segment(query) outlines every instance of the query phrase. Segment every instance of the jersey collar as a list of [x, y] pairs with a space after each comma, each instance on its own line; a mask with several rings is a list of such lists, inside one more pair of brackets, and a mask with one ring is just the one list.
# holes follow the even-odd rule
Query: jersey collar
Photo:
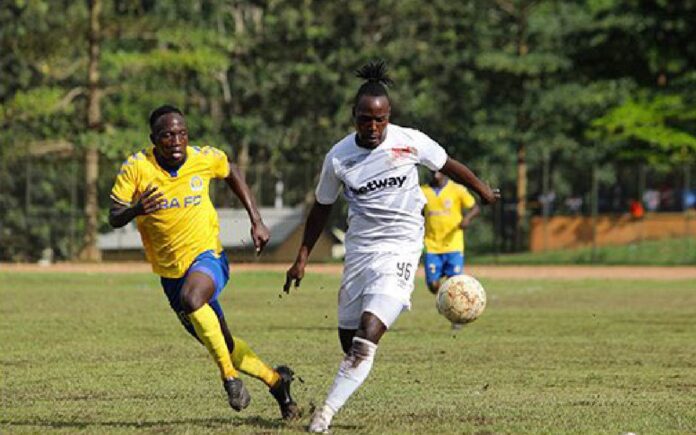
[[175, 167], [172, 167], [160, 160], [155, 151], [154, 147], [150, 150], [158, 166], [165, 171], [172, 177], [177, 177], [179, 171], [188, 160], [189, 155], [188, 148], [186, 151], [186, 157], [184, 161], [179, 165]]
[[440, 192], [445, 189], [448, 185], [450, 181], [451, 180], [447, 180], [444, 186], [440, 187], [436, 187], [430, 186], [433, 190], [435, 192], [436, 196], [439, 196]]
[[371, 152], [376, 150], [383, 146], [387, 141], [389, 132], [389, 127], [393, 124], [389, 123], [385, 129], [385, 133], [384, 140], [374, 148], [369, 148], [363, 147], [359, 145], [358, 140], [357, 132], [353, 133], [353, 143], [356, 148], [364, 151]]

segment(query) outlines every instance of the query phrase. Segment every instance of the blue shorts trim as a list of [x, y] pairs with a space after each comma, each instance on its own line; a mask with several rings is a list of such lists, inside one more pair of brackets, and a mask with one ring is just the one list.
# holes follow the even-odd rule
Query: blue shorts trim
[[195, 258], [192, 264], [183, 276], [179, 278], [169, 278], [161, 277], [161, 285], [172, 309], [178, 316], [181, 323], [191, 335], [197, 338], [195, 330], [186, 315], [181, 302], [181, 291], [186, 279], [190, 273], [195, 272], [203, 273], [209, 276], [215, 284], [215, 291], [209, 300], [208, 303], [215, 312], [219, 319], [224, 319], [224, 313], [221, 306], [217, 300], [229, 279], [229, 263], [226, 255], [224, 251], [218, 256], [211, 250], [204, 252]]
[[463, 273], [464, 265], [464, 256], [462, 252], [455, 251], [457, 252], [451, 252], [438, 254], [428, 253], [425, 254], [425, 266], [426, 282], [429, 286], [444, 276], [449, 277], [461, 274]]

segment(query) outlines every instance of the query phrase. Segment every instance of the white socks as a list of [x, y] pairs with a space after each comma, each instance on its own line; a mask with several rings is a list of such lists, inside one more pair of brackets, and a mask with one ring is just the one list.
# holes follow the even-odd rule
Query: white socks
[[349, 351], [341, 362], [333, 384], [328, 394], [325, 404], [330, 410], [334, 414], [343, 406], [348, 399], [363, 382], [367, 377], [371, 369], [373, 363], [377, 345], [363, 338], [354, 337]]

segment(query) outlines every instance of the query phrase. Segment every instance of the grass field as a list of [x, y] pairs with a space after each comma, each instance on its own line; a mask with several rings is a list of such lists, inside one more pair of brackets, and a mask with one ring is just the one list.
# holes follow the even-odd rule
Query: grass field
[[469, 260], [475, 264], [532, 265], [567, 264], [636, 265], [665, 266], [696, 265], [696, 237], [674, 239], [652, 240], [625, 245], [597, 247], [594, 253], [591, 247], [569, 250], [563, 250], [543, 252], [494, 255], [471, 255]]
[[[433, 302], [419, 278], [413, 311], [404, 315], [382, 341], [371, 376], [335, 419], [334, 433], [696, 433], [696, 281], [580, 280], [576, 281], [484, 280], [490, 302], [482, 318], [455, 334], [433, 308]], [[305, 430], [308, 418], [289, 426], [279, 421], [275, 403], [259, 382], [246, 378], [253, 399], [250, 408], [239, 414], [228, 408], [214, 365], [204, 349], [187, 336], [166, 304], [156, 277], [148, 274], [0, 273], [0, 353], [2, 409], [0, 427], [1, 433], [122, 433], [145, 432], [190, 433], [285, 433]], [[246, 272], [236, 274], [221, 299], [233, 331], [246, 338], [267, 362], [291, 364], [303, 381], [295, 384], [295, 397], [306, 409], [322, 401], [341, 357], [335, 331], [337, 275], [309, 275], [296, 293], [280, 298], [281, 272]]]

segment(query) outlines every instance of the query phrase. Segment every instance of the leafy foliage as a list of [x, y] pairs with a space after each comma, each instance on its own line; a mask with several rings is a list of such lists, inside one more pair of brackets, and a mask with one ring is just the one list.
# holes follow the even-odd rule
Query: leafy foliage
[[[25, 233], [29, 216], [39, 232], [59, 234], [60, 219], [47, 220], [26, 201], [27, 179], [11, 175], [30, 158], [29, 151], [39, 141], [63, 141], [74, 145], [71, 155], [57, 153], [42, 156], [60, 169], [81, 158], [84, 147], [96, 145], [103, 159], [99, 183], [102, 210], [108, 206], [108, 191], [116, 166], [130, 153], [148, 146], [147, 114], [162, 103], [178, 105], [186, 114], [192, 141], [219, 146], [245, 167], [256, 161], [268, 164], [266, 179], [285, 179], [288, 198], [304, 199], [306, 186], [330, 145], [351, 131], [351, 103], [360, 81], [352, 73], [369, 59], [385, 58], [395, 83], [391, 88], [394, 122], [419, 128], [441, 143], [451, 155], [466, 162], [515, 201], [517, 150], [525, 146], [529, 181], [527, 198], [541, 191], [540, 166], [550, 161], [550, 178], [557, 193], [575, 191], [586, 182], [588, 165], [604, 159], [656, 162], [693, 162], [696, 89], [696, 31], [689, 18], [696, 14], [696, 1], [640, 2], [633, 0], [586, 0], [572, 3], [549, 0], [444, 1], [384, 0], [357, 2], [214, 0], [187, 2], [104, 0], [101, 68], [103, 129], [86, 132], [87, 5], [83, 2], [28, 1], [10, 0], [0, 8], [0, 121], [5, 133], [0, 137], [1, 179], [13, 179], [13, 188], [0, 191], [0, 201], [14, 209], [3, 213], [2, 232]], [[66, 241], [54, 238], [26, 245], [25, 257], [33, 258], [47, 245], [69, 257]], [[41, 174], [45, 181], [56, 186], [69, 178], [59, 169]], [[71, 220], [80, 206], [84, 186], [68, 189], [76, 199], [73, 211], [60, 215]], [[40, 206], [48, 209], [66, 199], [57, 191]], [[232, 201], [220, 194], [219, 200], [228, 205]], [[79, 233], [82, 224], [79, 218], [73, 225]], [[14, 256], [0, 250], [0, 259]], [[609, 174], [612, 167], [599, 168]]]
[[643, 158], [652, 163], [657, 163], [662, 159], [681, 161], [693, 160], [696, 150], [696, 136], [681, 127], [696, 120], [696, 108], [688, 108], [682, 97], [678, 95], [663, 95], [652, 98], [644, 97], [638, 100], [628, 100], [621, 105], [609, 111], [606, 115], [593, 121], [591, 135], [608, 138], [608, 140], [626, 142], [637, 146], [620, 150], [622, 154], [636, 158]]

